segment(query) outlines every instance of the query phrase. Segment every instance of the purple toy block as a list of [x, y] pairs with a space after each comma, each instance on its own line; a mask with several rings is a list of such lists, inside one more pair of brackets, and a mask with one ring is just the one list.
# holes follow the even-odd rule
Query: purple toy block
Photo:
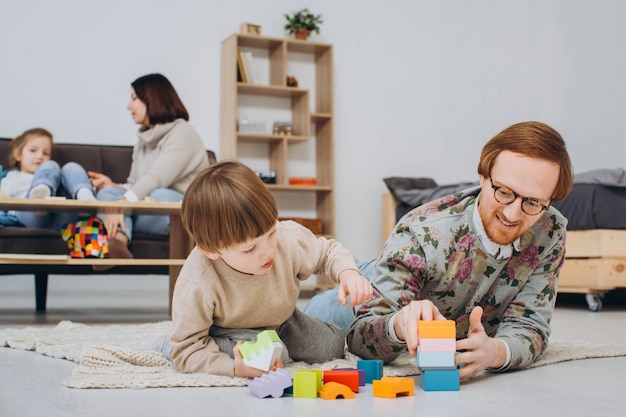
[[292, 385], [292, 381], [290, 373], [282, 368], [279, 368], [266, 374], [265, 374], [260, 377], [256, 377], [251, 381], [248, 384], [251, 394], [259, 398], [264, 398], [271, 396], [274, 398], [279, 398], [284, 394], [284, 390]]

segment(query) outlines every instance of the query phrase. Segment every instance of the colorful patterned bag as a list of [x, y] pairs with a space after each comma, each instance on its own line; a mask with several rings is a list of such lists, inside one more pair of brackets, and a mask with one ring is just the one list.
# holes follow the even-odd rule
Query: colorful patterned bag
[[75, 223], [66, 225], [61, 231], [61, 235], [64, 241], [66, 241], [72, 258], [108, 258], [108, 245], [107, 232], [102, 220], [95, 216], [91, 216], [79, 220]]

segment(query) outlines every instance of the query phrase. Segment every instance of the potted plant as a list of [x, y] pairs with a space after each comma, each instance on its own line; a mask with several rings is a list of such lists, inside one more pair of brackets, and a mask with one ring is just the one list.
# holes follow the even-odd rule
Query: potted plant
[[316, 15], [312, 13], [306, 8], [296, 12], [291, 15], [285, 14], [285, 17], [287, 21], [284, 28], [289, 34], [293, 33], [296, 39], [306, 40], [312, 31], [316, 32], [318, 35], [320, 32], [320, 25], [323, 23], [321, 15]]

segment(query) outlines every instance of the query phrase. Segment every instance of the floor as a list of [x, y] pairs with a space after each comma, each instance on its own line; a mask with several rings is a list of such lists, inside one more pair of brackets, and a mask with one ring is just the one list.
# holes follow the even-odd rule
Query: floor
[[[414, 396], [389, 399], [372, 397], [371, 384], [364, 387], [354, 400], [295, 399], [290, 397], [259, 399], [251, 395], [247, 387], [144, 389], [140, 390], [108, 389], [76, 390], [63, 387], [60, 382], [71, 373], [74, 363], [17, 350], [0, 347], [0, 416], [178, 416], [182, 415], [285, 416], [370, 416], [399, 414], [433, 416], [488, 416], [504, 413], [510, 416], [551, 415], [584, 416], [623, 416], [626, 409], [625, 383], [626, 361], [624, 357], [575, 361], [505, 374], [481, 374], [455, 392], [423, 392], [417, 383]], [[61, 320], [89, 323], [125, 323], [167, 320], [167, 276], [153, 276], [51, 277], [47, 315], [33, 314], [34, 300], [32, 279], [24, 276], [2, 276], [0, 295], [0, 328], [56, 324]], [[583, 295], [560, 294], [553, 321], [553, 338], [584, 339], [626, 342], [626, 292], [616, 291], [607, 295], [603, 309], [597, 313], [589, 311]]]

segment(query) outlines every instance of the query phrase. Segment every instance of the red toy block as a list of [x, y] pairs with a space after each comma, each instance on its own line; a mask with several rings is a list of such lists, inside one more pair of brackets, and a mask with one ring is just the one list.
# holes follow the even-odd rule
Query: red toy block
[[337, 382], [331, 381], [323, 385], [321, 389], [318, 393], [320, 398], [328, 400], [331, 400], [339, 398], [354, 399], [355, 395], [353, 391], [347, 386], [343, 384]]
[[323, 374], [323, 378], [324, 384], [331, 382], [337, 382], [345, 385], [349, 387], [353, 392], [358, 393], [359, 391], [359, 374], [358, 370], [336, 370], [325, 370]]
[[377, 397], [390, 398], [394, 399], [400, 396], [414, 396], [414, 381], [409, 378], [403, 378], [384, 376], [379, 380], [375, 380], [372, 382], [373, 390], [373, 396]]

